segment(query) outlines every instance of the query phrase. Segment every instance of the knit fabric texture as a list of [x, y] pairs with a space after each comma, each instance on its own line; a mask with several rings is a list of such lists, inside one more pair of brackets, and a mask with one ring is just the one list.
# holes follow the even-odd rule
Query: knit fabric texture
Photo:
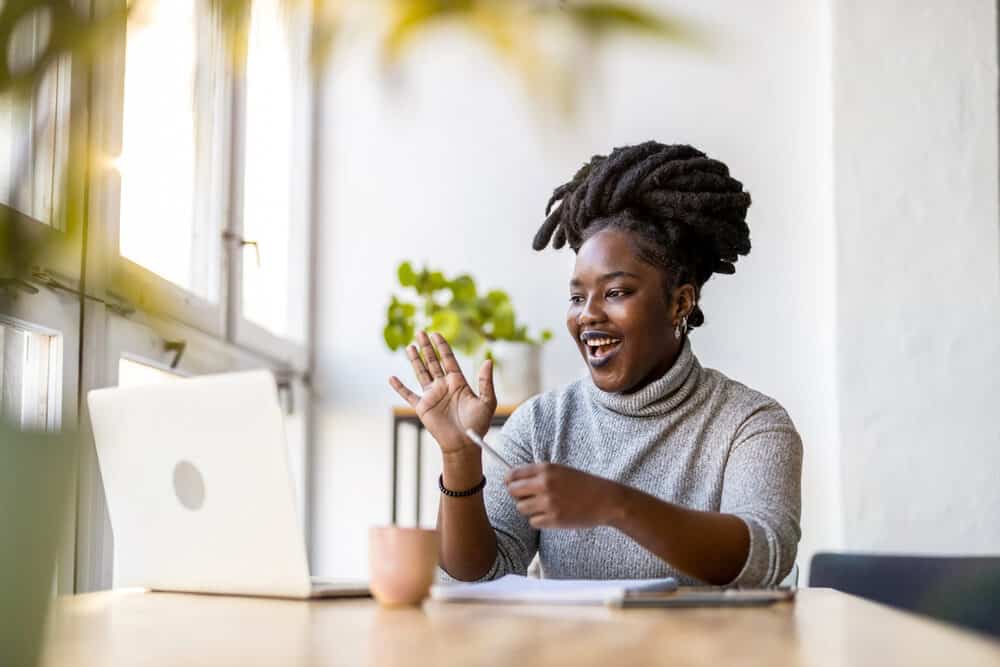
[[[794, 565], [800, 533], [802, 441], [786, 411], [775, 400], [700, 365], [687, 340], [676, 362], [664, 376], [631, 395], [600, 391], [589, 377], [535, 397], [519, 406], [492, 443], [505, 459], [515, 465], [542, 462], [558, 463], [622, 483], [682, 507], [733, 514], [745, 522], [750, 536], [749, 553], [741, 571], [730, 585], [761, 586], [778, 584]], [[676, 577], [681, 584], [703, 583], [680, 572], [618, 530], [604, 526], [582, 529], [534, 529], [518, 511], [503, 482], [504, 470], [484, 458], [488, 483], [484, 492], [488, 516], [497, 536], [498, 555], [483, 581], [512, 573], [524, 575], [537, 552], [544, 578], [600, 579]], [[443, 571], [443, 580], [453, 580]]]

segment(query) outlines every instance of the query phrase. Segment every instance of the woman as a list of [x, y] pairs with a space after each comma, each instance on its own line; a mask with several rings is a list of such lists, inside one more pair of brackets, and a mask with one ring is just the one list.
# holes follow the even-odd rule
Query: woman
[[687, 335], [705, 321], [699, 302], [701, 288], [713, 273], [734, 274], [737, 257], [750, 251], [749, 230], [744, 219], [751, 198], [723, 164], [690, 147], [649, 142], [592, 158], [569, 182], [555, 190], [533, 244], [536, 250], [568, 244], [576, 254], [566, 325], [588, 367], [589, 377], [526, 401], [511, 417], [494, 445], [516, 468], [504, 477], [490, 467], [487, 486], [480, 450], [462, 434], [467, 427], [485, 435], [496, 407], [491, 362], [485, 362], [478, 375], [478, 396], [467, 384], [447, 342], [440, 335], [421, 332], [407, 353], [423, 391], [419, 397], [393, 376], [389, 384], [412, 406], [443, 452], [439, 521], [442, 569], [454, 579], [471, 581], [524, 572], [537, 552], [545, 576], [556, 578], [652, 578], [675, 576], [683, 583], [762, 586], [776, 584], [791, 570], [799, 541], [801, 442], [791, 419], [776, 401], [697, 363]]

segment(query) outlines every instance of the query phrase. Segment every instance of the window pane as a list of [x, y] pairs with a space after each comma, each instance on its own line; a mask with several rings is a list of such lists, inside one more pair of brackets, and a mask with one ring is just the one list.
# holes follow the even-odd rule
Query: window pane
[[[56, 205], [68, 143], [69, 60], [62, 58], [51, 64], [33, 94], [28, 99], [16, 99], [9, 94], [0, 96], [0, 200], [39, 222], [50, 224], [56, 220]], [[45, 49], [50, 35], [50, 24], [47, 12], [39, 11], [19, 23], [10, 40], [9, 53], [12, 64], [21, 63], [26, 65]]]
[[281, 337], [300, 341], [304, 339], [305, 255], [305, 192], [308, 169], [304, 167], [308, 159], [295, 131], [295, 119], [299, 109], [297, 92], [303, 88], [303, 68], [294, 65], [297, 59], [288, 39], [289, 26], [279, 0], [255, 0], [252, 11], [246, 86], [246, 136], [243, 214], [243, 237], [258, 244], [244, 247], [242, 300], [243, 316]]
[[61, 339], [57, 336], [36, 333], [10, 325], [0, 325], [0, 415], [7, 423], [23, 430], [56, 430], [60, 429], [61, 401]]
[[14, 163], [17, 158], [19, 142], [23, 140], [22, 134], [17, 127], [16, 118], [17, 107], [10, 95], [0, 95], [0, 203], [10, 204], [12, 199], [10, 191], [12, 185], [10, 181], [12, 174], [17, 172], [14, 168]]
[[121, 182], [119, 249], [122, 255], [162, 277], [213, 302], [217, 300], [219, 224], [216, 203], [226, 198], [216, 182], [218, 157], [213, 155], [218, 103], [223, 88], [221, 67], [217, 67], [213, 37], [198, 9], [205, 4], [194, 0], [152, 0], [139, 5], [127, 29], [122, 153], [117, 161]]

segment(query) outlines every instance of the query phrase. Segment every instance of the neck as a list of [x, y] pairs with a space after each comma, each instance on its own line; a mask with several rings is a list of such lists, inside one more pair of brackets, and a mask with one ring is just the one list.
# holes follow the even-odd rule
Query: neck
[[634, 386], [620, 393], [627, 395], [637, 392], [666, 375], [674, 365], [684, 347], [686, 340], [686, 336], [679, 341], [649, 373]]
[[614, 412], [624, 415], [636, 417], [652, 417], [667, 414], [686, 399], [699, 381], [700, 367], [691, 349], [689, 340], [685, 338], [678, 353], [669, 355], [672, 359], [669, 370], [645, 385], [628, 393], [602, 391], [592, 381], [588, 383], [589, 392], [596, 403]]

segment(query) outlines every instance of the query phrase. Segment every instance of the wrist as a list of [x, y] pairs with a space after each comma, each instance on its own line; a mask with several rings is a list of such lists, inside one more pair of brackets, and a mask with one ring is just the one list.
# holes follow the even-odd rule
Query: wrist
[[607, 500], [602, 524], [618, 529], [623, 530], [631, 513], [633, 494], [631, 488], [614, 482], [610, 482], [610, 487], [606, 496]]
[[473, 487], [483, 479], [483, 472], [481, 456], [478, 448], [467, 448], [457, 451], [443, 453], [442, 479], [445, 487], [454, 491], [461, 491]]

